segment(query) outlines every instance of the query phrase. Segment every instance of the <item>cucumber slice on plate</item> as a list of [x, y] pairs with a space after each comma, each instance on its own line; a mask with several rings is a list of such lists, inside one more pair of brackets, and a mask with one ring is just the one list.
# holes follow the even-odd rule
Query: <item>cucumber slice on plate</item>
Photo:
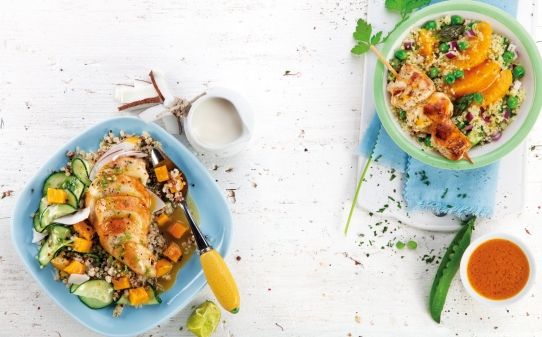
[[40, 219], [40, 223], [36, 231], [41, 232], [55, 220], [66, 215], [72, 214], [72, 213], [76, 212], [76, 208], [73, 207], [67, 204], [54, 204], [48, 206], [41, 214]]
[[[157, 295], [155, 290], [151, 287], [145, 287], [145, 289], [149, 295], [149, 301], [143, 305], [154, 305], [159, 304], [162, 302], [161, 298]], [[131, 305], [130, 301], [129, 300], [128, 292], [124, 292], [122, 296], [118, 299], [116, 303], [119, 304], [127, 305]]]
[[67, 199], [66, 204], [67, 204], [77, 209], [79, 208], [79, 200], [71, 190], [65, 189], [65, 190], [67, 194]]
[[84, 159], [77, 157], [72, 160], [71, 164], [73, 173], [85, 186], [90, 186], [91, 182], [89, 178], [89, 165]]
[[71, 230], [65, 226], [59, 225], [53, 225], [50, 230], [50, 233], [45, 243], [41, 247], [38, 253], [37, 257], [40, 264], [42, 268], [47, 265], [60, 249], [64, 247], [70, 243]]
[[112, 285], [104, 280], [90, 280], [83, 283], [73, 290], [73, 294], [78, 296], [81, 301], [87, 306], [92, 309], [100, 309], [105, 307], [113, 303], [113, 296], [114, 290]]
[[38, 210], [34, 213], [33, 220], [33, 227], [37, 232], [41, 225], [41, 222], [40, 224], [41, 215], [45, 209], [48, 205], [48, 202], [46, 197], [43, 197], [40, 201], [39, 207]]
[[80, 199], [86, 186], [75, 176], [68, 176], [63, 172], [55, 172], [50, 175], [45, 181], [43, 189], [43, 195], [46, 196], [48, 188], [65, 189], [71, 191], [78, 200]]

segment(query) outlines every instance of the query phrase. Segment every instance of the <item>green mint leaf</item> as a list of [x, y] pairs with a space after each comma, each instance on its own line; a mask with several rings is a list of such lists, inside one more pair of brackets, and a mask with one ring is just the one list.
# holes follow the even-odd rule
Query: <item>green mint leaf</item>
[[381, 42], [382, 35], [382, 31], [380, 31], [371, 37], [371, 42], [370, 40], [371, 45], [375, 45]]

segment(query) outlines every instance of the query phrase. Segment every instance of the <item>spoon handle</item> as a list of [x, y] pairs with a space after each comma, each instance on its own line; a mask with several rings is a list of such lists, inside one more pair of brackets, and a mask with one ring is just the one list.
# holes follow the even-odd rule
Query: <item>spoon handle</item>
[[215, 250], [210, 248], [200, 255], [200, 261], [206, 278], [210, 287], [218, 301], [224, 309], [234, 314], [238, 312], [240, 307], [240, 295], [235, 281], [228, 267], [220, 254]]

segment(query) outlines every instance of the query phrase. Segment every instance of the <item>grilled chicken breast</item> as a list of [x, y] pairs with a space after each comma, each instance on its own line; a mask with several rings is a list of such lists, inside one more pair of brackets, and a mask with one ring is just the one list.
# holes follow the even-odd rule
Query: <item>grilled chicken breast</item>
[[102, 247], [110, 254], [128, 266], [131, 270], [140, 275], [155, 277], [155, 265], [156, 258], [148, 246], [147, 238], [151, 221], [151, 196], [145, 186], [148, 179], [145, 160], [127, 157], [123, 157], [109, 163], [101, 169], [89, 187], [85, 200], [86, 206], [91, 208], [90, 220], [96, 230]]
[[406, 63], [400, 70], [397, 78], [388, 84], [387, 89], [391, 96], [391, 101], [392, 105], [406, 111], [411, 110], [431, 96], [435, 90], [435, 86], [432, 80], [422, 71], [416, 67]]
[[470, 149], [472, 145], [468, 139], [455, 125], [451, 120], [440, 122], [435, 124], [432, 131], [431, 144], [436, 149], [445, 157], [452, 160], [459, 160], [463, 158], [465, 153]]

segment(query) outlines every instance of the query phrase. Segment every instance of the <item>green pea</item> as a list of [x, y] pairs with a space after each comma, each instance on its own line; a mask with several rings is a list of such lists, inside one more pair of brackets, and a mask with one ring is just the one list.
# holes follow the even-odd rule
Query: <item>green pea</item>
[[439, 50], [444, 53], [448, 52], [450, 48], [449, 44], [447, 43], [441, 43], [439, 46]]
[[437, 77], [438, 76], [440, 72], [438, 68], [436, 67], [431, 67], [429, 71], [428, 76], [433, 79]]
[[453, 71], [453, 76], [456, 78], [454, 79], [459, 79], [464, 77], [464, 71], [459, 69], [457, 69]]
[[460, 25], [464, 23], [464, 19], [460, 16], [456, 15], [452, 15], [451, 20], [451, 24], [454, 25]]
[[461, 52], [462, 51], [466, 50], [469, 46], [469, 45], [467, 41], [459, 41], [458, 44], [458, 48]]
[[409, 249], [413, 250], [417, 248], [417, 242], [416, 242], [412, 240], [411, 240], [409, 241], [408, 241], [406, 245]]
[[390, 65], [396, 70], [400, 70], [399, 69], [401, 65], [401, 61], [396, 58], [394, 58], [390, 61]]
[[514, 79], [518, 79], [522, 78], [525, 74], [525, 70], [523, 66], [519, 65], [516, 65], [512, 71], [513, 77]]
[[510, 109], [514, 109], [518, 107], [519, 105], [519, 101], [518, 97], [514, 96], [509, 96], [506, 101], [507, 105]]
[[406, 111], [402, 110], [399, 111], [399, 116], [400, 120], [405, 121], [406, 119]]
[[456, 79], [453, 73], [448, 73], [450, 74], [446, 74], [444, 78], [445, 83], [450, 85], [454, 83]]
[[402, 241], [397, 241], [395, 246], [396, 246], [397, 249], [402, 249], [406, 246], [405, 245]]
[[402, 61], [407, 59], [408, 54], [405, 50], [401, 49], [397, 50], [394, 54], [396, 58]]
[[435, 30], [437, 27], [436, 21], [432, 20], [428, 21], [427, 21], [422, 27], [428, 30]]
[[475, 102], [479, 104], [483, 103], [483, 99], [484, 99], [482, 94], [477, 92], [477, 93], [472, 94], [472, 97]]
[[505, 63], [508, 64], [515, 59], [515, 53], [510, 51], [505, 51], [502, 55], [502, 57]]

